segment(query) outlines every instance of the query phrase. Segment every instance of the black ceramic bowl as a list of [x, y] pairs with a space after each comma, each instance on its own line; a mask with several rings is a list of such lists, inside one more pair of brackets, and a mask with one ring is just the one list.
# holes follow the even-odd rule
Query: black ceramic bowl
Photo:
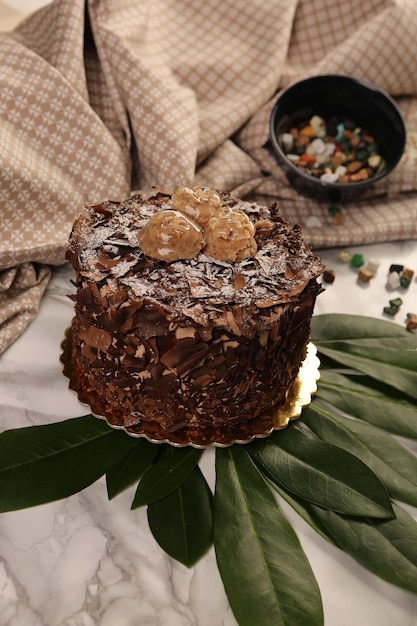
[[[342, 75], [319, 75], [293, 84], [281, 92], [273, 108], [270, 119], [270, 137], [273, 149], [277, 159], [295, 190], [301, 194], [320, 200], [327, 200], [331, 202], [343, 202], [353, 200], [390, 172], [398, 163], [404, 151], [406, 138], [406, 130], [402, 115], [393, 99], [380, 89], [365, 81]], [[319, 115], [326, 121], [335, 116], [352, 120], [356, 126], [366, 130], [374, 137], [384, 163], [382, 168], [374, 175], [366, 180], [343, 183], [335, 182], [327, 183], [301, 170], [287, 157], [281, 144], [281, 134], [315, 115]]]

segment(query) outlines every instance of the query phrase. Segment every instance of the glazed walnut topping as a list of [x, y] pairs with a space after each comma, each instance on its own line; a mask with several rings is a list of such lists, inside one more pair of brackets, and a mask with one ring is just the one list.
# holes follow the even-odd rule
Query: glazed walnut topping
[[172, 208], [177, 210], [183, 213], [192, 219], [195, 223], [204, 228], [212, 217], [213, 211], [221, 207], [222, 203], [221, 197], [215, 190], [205, 187], [195, 186], [191, 188], [187, 186], [181, 186], [172, 196]]
[[191, 187], [182, 186], [174, 193], [171, 199], [172, 209], [167, 209], [156, 212], [139, 232], [138, 241], [144, 253], [149, 257], [169, 262], [177, 260], [191, 259], [203, 250], [206, 255], [218, 260], [229, 262], [241, 261], [254, 255], [258, 249], [254, 238], [255, 228], [247, 215], [239, 210], [222, 205], [222, 200], [217, 191], [204, 187]]
[[204, 246], [204, 239], [201, 229], [189, 218], [178, 211], [174, 210], [157, 211], [139, 232], [138, 241], [143, 251], [147, 256], [169, 262], [181, 259], [189, 259], [195, 257]]
[[206, 244], [205, 253], [213, 258], [228, 262], [236, 262], [252, 256], [257, 252], [257, 246], [254, 237], [255, 228], [247, 215], [240, 211], [235, 209], [230, 209], [225, 207], [219, 210], [212, 216], [204, 232]]

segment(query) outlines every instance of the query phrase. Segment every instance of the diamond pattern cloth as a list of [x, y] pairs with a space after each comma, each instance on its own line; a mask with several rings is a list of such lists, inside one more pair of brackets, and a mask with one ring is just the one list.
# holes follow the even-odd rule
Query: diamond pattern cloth
[[[417, 179], [415, 175], [417, 140], [417, 79], [417, 10], [414, 0], [351, 0], [342, 4], [329, 0], [265, 0], [256, 3], [237, 0], [55, 0], [24, 20], [14, 31], [0, 36], [0, 353], [5, 350], [33, 319], [53, 265], [62, 264], [73, 220], [82, 210], [84, 204], [125, 197], [129, 193], [152, 185], [171, 190], [184, 183], [208, 185], [267, 203], [275, 199], [289, 223], [301, 223], [306, 239], [314, 247], [340, 246], [417, 237]], [[344, 223], [335, 223], [326, 206], [295, 194], [271, 154], [268, 144], [269, 115], [279, 91], [294, 80], [321, 73], [344, 73], [371, 80], [397, 99], [406, 119], [408, 139], [404, 158], [392, 174], [376, 186], [372, 196], [343, 207]]]

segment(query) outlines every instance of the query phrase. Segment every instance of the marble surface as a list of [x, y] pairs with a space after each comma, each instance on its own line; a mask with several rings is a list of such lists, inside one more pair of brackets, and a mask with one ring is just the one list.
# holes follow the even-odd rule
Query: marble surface
[[[149, 531], [145, 509], [130, 511], [134, 486], [108, 502], [105, 483], [102, 479], [85, 490], [64, 500], [26, 510], [0, 514], [0, 625], [8, 626], [236, 626], [217, 570], [213, 548], [194, 568], [188, 569], [163, 553]], [[69, 299], [71, 270], [65, 265], [55, 270], [37, 317], [28, 329], [0, 359], [0, 419], [1, 429], [48, 423], [86, 414], [86, 410], [68, 388], [59, 363], [60, 343], [72, 316], [72, 303]], [[327, 626], [417, 626], [417, 596], [402, 591], [375, 577], [346, 555], [323, 540], [290, 509], [283, 505], [309, 558], [321, 589]], [[390, 263], [399, 262], [417, 269], [417, 241], [354, 248], [350, 250], [382, 261], [377, 274], [367, 286], [358, 283], [355, 270], [339, 261], [335, 250], [328, 250], [321, 253], [326, 265], [335, 270], [336, 279], [318, 299], [316, 314], [331, 312], [358, 313], [382, 318], [382, 308], [393, 295], [386, 287], [386, 277]], [[415, 280], [403, 296], [404, 304], [394, 321], [403, 325], [406, 311], [417, 311], [417, 284]], [[207, 450], [203, 455], [202, 468], [210, 484], [214, 487], [213, 450]]]

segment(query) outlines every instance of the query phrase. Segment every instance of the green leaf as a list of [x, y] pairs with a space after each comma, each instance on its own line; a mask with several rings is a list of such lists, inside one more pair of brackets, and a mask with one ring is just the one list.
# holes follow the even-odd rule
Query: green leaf
[[412, 398], [417, 398], [417, 370], [411, 371], [388, 362], [389, 363], [380, 362], [374, 359], [370, 350], [367, 356], [358, 356], [354, 354], [350, 354], [341, 343], [338, 349], [330, 348], [322, 344], [317, 344], [318, 353], [323, 353], [338, 362], [364, 373], [377, 380], [385, 380], [392, 387], [401, 390]]
[[356, 516], [385, 518], [393, 516], [390, 499], [384, 486], [374, 472], [358, 458], [340, 447], [325, 442], [304, 433], [297, 428], [291, 427], [276, 433], [263, 442], [256, 442], [248, 446], [248, 452], [267, 472], [268, 476], [276, 483], [299, 497], [323, 507], [342, 513]]
[[178, 488], [162, 499], [148, 505], [148, 519], [151, 532], [162, 549], [173, 558], [189, 567], [193, 566], [206, 552], [212, 544], [212, 528], [213, 524], [212, 505], [212, 495], [207, 483], [198, 466], [195, 466], [187, 477]]
[[179, 448], [175, 448], [169, 445], [165, 445], [161, 448], [161, 452], [154, 464], [149, 467], [144, 473], [136, 491], [132, 505], [132, 509], [154, 502], [168, 495], [180, 486], [182, 482], [186, 479], [200, 459], [202, 451], [189, 447]]
[[379, 477], [385, 485], [392, 498], [400, 500], [413, 506], [417, 506], [417, 457], [387, 433], [375, 426], [356, 420], [338, 415], [325, 408], [319, 402], [315, 402], [304, 412], [304, 421], [318, 436], [327, 441], [344, 448], [354, 454], [370, 467]]
[[404, 392], [413, 399], [417, 399], [417, 351], [405, 350], [400, 351], [391, 349], [374, 348], [368, 345], [358, 346], [349, 342], [317, 343], [318, 352], [323, 353], [338, 362], [364, 373], [377, 380], [384, 380], [389, 385]]
[[109, 428], [105, 422], [91, 415], [52, 424], [9, 430], [0, 434], [0, 512], [15, 510], [38, 505], [67, 497], [83, 489], [97, 480], [135, 446], [137, 442], [123, 432]]
[[393, 504], [395, 518], [387, 521], [361, 520], [342, 516], [334, 512], [305, 503], [305, 507], [310, 511], [311, 516], [316, 518], [320, 527], [325, 529], [329, 539], [333, 543], [356, 560], [363, 566], [381, 578], [398, 587], [417, 594], [417, 522], [398, 505]]
[[[397, 394], [388, 395], [379, 391], [377, 387], [371, 386], [369, 377], [359, 376], [350, 376], [322, 369], [318, 394], [319, 398], [325, 400], [334, 405], [340, 410], [380, 427], [396, 435], [412, 439], [417, 439], [417, 408], [415, 404], [407, 401]], [[359, 382], [365, 380], [367, 384]]]
[[415, 400], [417, 396], [417, 337], [395, 323], [359, 316], [338, 314], [313, 317], [312, 326], [312, 338], [317, 347], [319, 353], [325, 355], [335, 361], [364, 373], [377, 380], [384, 381], [392, 387], [402, 391]]
[[379, 338], [369, 338], [345, 340], [339, 338], [337, 340], [321, 342], [320, 345], [337, 350], [346, 352], [355, 355], [396, 366], [413, 371], [417, 361], [417, 349], [410, 345], [409, 334], [406, 337], [386, 338], [382, 340]]
[[361, 315], [339, 314], [323, 314], [313, 316], [311, 327], [312, 341], [316, 343], [330, 340], [349, 339], [379, 338], [385, 341], [389, 338], [406, 338], [409, 346], [417, 348], [417, 337], [398, 324], [389, 321]]
[[309, 503], [291, 494], [287, 491], [279, 486], [275, 483], [271, 483], [273, 488], [296, 512], [306, 522], [320, 535], [329, 542], [334, 544], [328, 533], [314, 514], [314, 510], [311, 503]]
[[323, 616], [320, 593], [309, 563], [291, 526], [284, 516], [267, 484], [243, 446], [236, 445], [226, 449], [216, 449], [216, 488], [214, 500], [214, 542], [218, 566], [231, 607], [240, 626], [323, 626]]
[[138, 481], [146, 469], [151, 465], [159, 450], [159, 445], [151, 443], [144, 439], [137, 441], [136, 446], [118, 463], [108, 470], [106, 476], [107, 491], [109, 500], [113, 498], [131, 485]]

